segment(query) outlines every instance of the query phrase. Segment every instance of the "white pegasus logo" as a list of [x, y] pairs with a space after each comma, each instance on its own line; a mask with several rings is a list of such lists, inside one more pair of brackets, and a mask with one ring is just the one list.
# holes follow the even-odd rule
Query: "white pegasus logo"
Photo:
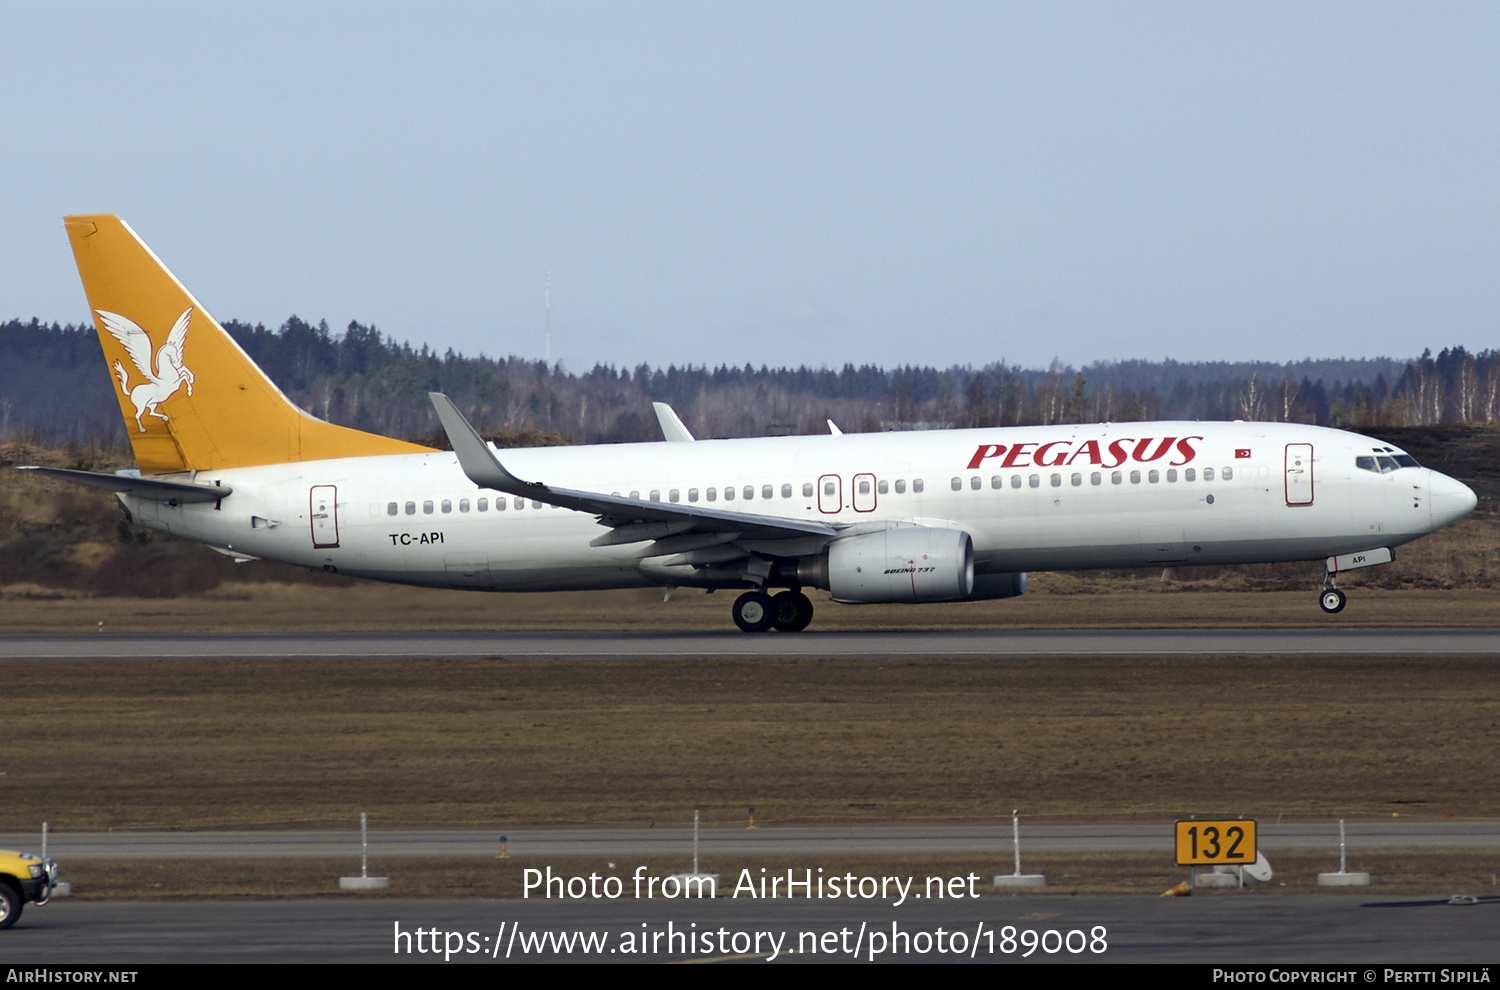
[[139, 431], [147, 431], [141, 417], [148, 414], [167, 422], [170, 417], [158, 411], [157, 406], [170, 397], [185, 381], [188, 395], [192, 395], [194, 375], [184, 364], [184, 342], [192, 311], [191, 306], [176, 320], [163, 345], [156, 352], [154, 373], [152, 357], [152, 342], [146, 331], [127, 317], [105, 311], [96, 311], [107, 329], [124, 347], [138, 370], [148, 380], [131, 388], [128, 373], [122, 362], [116, 360], [114, 367], [122, 391], [133, 403]]

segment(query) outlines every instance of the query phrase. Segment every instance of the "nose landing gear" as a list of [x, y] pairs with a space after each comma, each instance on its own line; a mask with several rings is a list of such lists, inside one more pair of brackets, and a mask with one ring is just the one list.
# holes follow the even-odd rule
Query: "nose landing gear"
[[1320, 594], [1319, 602], [1322, 609], [1327, 613], [1331, 614], [1338, 613], [1345, 607], [1347, 596], [1339, 589], [1330, 587], [1323, 590]]

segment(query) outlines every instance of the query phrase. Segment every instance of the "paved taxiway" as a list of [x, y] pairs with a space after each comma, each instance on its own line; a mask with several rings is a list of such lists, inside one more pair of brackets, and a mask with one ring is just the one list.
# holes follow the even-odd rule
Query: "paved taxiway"
[[[975, 854], [1008, 861], [1011, 851], [1011, 826], [1007, 825], [726, 828], [704, 828], [699, 840], [704, 855], [846, 855]], [[692, 836], [689, 828], [442, 830], [376, 830], [370, 832], [370, 853], [377, 856], [494, 856], [503, 830], [511, 857], [669, 857], [690, 855]], [[359, 850], [359, 831], [295, 831], [264, 832], [159, 832], [53, 833], [49, 840], [48, 854], [65, 864], [68, 859], [291, 858], [354, 856]], [[1173, 825], [1161, 824], [1022, 825], [1023, 853], [1157, 852], [1172, 855]], [[1352, 850], [1400, 848], [1500, 848], [1500, 822], [1382, 820], [1350, 823], [1347, 842]], [[1258, 822], [1258, 846], [1265, 851], [1325, 849], [1337, 855], [1338, 823], [1280, 823]], [[39, 848], [39, 834], [0, 834], [0, 848]]]
[[[1494, 963], [1500, 955], [1495, 938], [1500, 903], [1453, 906], [1404, 898], [1401, 907], [1366, 907], [1380, 899], [1354, 896], [1257, 896], [1251, 893], [1225, 892], [1190, 898], [1019, 896], [907, 901], [718, 898], [702, 900], [475, 901], [335, 898], [303, 902], [109, 903], [60, 902], [27, 910], [14, 929], [0, 935], [0, 963], [55, 963], [121, 966], [158, 962], [238, 963], [405, 962], [444, 963], [444, 954], [431, 952], [432, 934], [418, 943], [414, 930], [444, 932], [439, 943], [458, 950], [445, 964], [557, 961], [658, 962], [736, 958], [760, 963], [769, 954], [752, 952], [754, 932], [782, 935], [780, 962], [843, 962], [869, 959], [880, 935], [905, 932], [908, 952], [874, 956], [879, 961], [964, 962], [1019, 962], [1025, 938], [1058, 947], [1070, 931], [1076, 953], [1035, 951], [1031, 963], [1158, 962], [1213, 964], [1348, 963], [1353, 982], [1375, 982], [1386, 964]], [[596, 951], [519, 951], [539, 933], [583, 933], [601, 938]], [[711, 945], [687, 943], [682, 934], [713, 933]], [[627, 937], [646, 940], [646, 952], [623, 952]], [[1103, 929], [1102, 953], [1087, 950], [1097, 926]], [[677, 952], [666, 938], [669, 924], [678, 934]], [[397, 925], [409, 938], [398, 944]]]
[[227, 634], [7, 634], [0, 637], [0, 659], [72, 659], [423, 657], [435, 658], [538, 657], [581, 658], [744, 657], [1030, 657], [1234, 655], [1500, 656], [1500, 628], [1323, 628], [1293, 629], [1192, 629], [982, 630], [902, 632], [807, 632], [796, 634], [747, 635], [737, 632], [515, 632]]

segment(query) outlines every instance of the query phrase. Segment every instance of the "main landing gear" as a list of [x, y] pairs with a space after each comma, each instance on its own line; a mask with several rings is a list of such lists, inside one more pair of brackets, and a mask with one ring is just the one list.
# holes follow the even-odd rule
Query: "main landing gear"
[[761, 591], [746, 592], [737, 599], [732, 608], [733, 620], [742, 631], [756, 633], [774, 629], [791, 632], [801, 631], [809, 625], [813, 616], [813, 606], [807, 596], [796, 590], [789, 590], [770, 596]]

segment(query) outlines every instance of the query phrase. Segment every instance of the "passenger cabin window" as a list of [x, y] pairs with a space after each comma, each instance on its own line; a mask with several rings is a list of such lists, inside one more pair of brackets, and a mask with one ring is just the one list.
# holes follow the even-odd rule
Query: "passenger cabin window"
[[991, 479], [991, 488], [997, 490], [1002, 489], [1003, 485], [1003, 477], [995, 474]]
[[953, 477], [951, 480], [951, 488], [955, 491], [960, 491], [962, 488], [962, 480], [958, 477]]
[[982, 488], [982, 480], [980, 476], [976, 475], [971, 477], [970, 482], [971, 489], [977, 491]]
[[1130, 472], [1130, 480], [1131, 484], [1139, 484], [1141, 481], [1141, 474], [1139, 470], [1134, 470]]
[[1233, 479], [1233, 467], [1226, 467], [1222, 469], [1222, 480], [1228, 481]]
[[629, 493], [629, 497], [634, 500], [638, 500], [640, 497], [640, 492], [637, 490], [633, 490]]
[[763, 485], [761, 491], [761, 497], [765, 499], [772, 499], [774, 494], [774, 489], [772, 485]]
[[1118, 471], [1113, 471], [1111, 474], [1111, 483], [1115, 485], [1121, 484], [1123, 480], [1122, 472]]
[[513, 506], [516, 511], [520, 511], [525, 509], [526, 503], [524, 499], [519, 497], [515, 497], [513, 502]]
[[1184, 469], [1184, 480], [1188, 482], [1192, 482], [1196, 480], [1196, 474], [1195, 469], [1191, 468]]
[[1176, 469], [1168, 469], [1166, 473], [1166, 478], [1169, 483], [1175, 483], [1178, 479], [1178, 473]]
[[1012, 475], [1010, 481], [1011, 486], [1013, 489], [1017, 489], [1021, 488], [1023, 483], [1021, 475]]
[[871, 493], [871, 485], [869, 480], [865, 479], [859, 482], [858, 487], [858, 493], [862, 495], [867, 495]]
[[462, 513], [466, 513], [470, 511], [471, 505], [470, 501], [467, 499], [462, 499], [459, 503], [459, 511]]
[[1153, 469], [1148, 472], [1148, 481], [1152, 484], [1156, 484], [1160, 482], [1160, 471]]
[[680, 490], [676, 489], [670, 489], [668, 495], [669, 502], [676, 503], [680, 501]]
[[888, 482], [885, 480], [880, 480], [877, 484], [877, 493], [883, 495], [888, 493]]
[[1040, 487], [1040, 475], [1033, 474], [1029, 476], [1028, 480], [1030, 488], [1036, 488]]
[[716, 488], [711, 487], [706, 490], [706, 500], [711, 502], [716, 500], [717, 491]]
[[804, 483], [802, 487], [802, 493], [804, 498], [809, 498], [813, 496], [814, 492], [814, 486], [810, 483]]
[[912, 493], [922, 493], [924, 490], [924, 481], [921, 479], [914, 479], [912, 482]]
[[432, 514], [434, 511], [434, 502], [430, 500], [425, 500], [422, 506], [423, 514]]
[[414, 515], [416, 512], [416, 503], [413, 501], [407, 501], [404, 510], [406, 515]]
[[724, 499], [728, 501], [735, 499], [736, 492], [733, 486], [726, 486], [724, 490]]
[[899, 494], [905, 493], [906, 489], [906, 481], [903, 479], [899, 479], [895, 481], [895, 492]]
[[393, 516], [398, 514], [398, 503], [394, 502], [389, 502], [387, 505], [387, 514]]
[[451, 513], [453, 508], [452, 501], [448, 499], [444, 499], [441, 503], [441, 512], [445, 513]]
[[1091, 485], [1098, 486], [1102, 484], [1102, 476], [1100, 472], [1092, 472], [1090, 478]]
[[1214, 469], [1210, 467], [1203, 470], [1203, 481], [1214, 481]]
[[1073, 473], [1071, 476], [1071, 484], [1076, 487], [1081, 486], [1083, 482], [1083, 477], [1081, 473]]
[[[489, 507], [488, 498], [479, 498], [477, 501], [477, 510], [480, 512], [487, 512]], [[497, 509], [504, 509], [504, 499], [497, 499]]]
[[1054, 473], [1050, 475], [1050, 483], [1052, 487], [1062, 487], [1062, 474]]
[[824, 483], [824, 496], [833, 496], [836, 492], [836, 486], [834, 482], [830, 481]]
[[652, 490], [649, 495], [649, 500], [658, 502], [661, 500], [660, 491], [658, 490]]

